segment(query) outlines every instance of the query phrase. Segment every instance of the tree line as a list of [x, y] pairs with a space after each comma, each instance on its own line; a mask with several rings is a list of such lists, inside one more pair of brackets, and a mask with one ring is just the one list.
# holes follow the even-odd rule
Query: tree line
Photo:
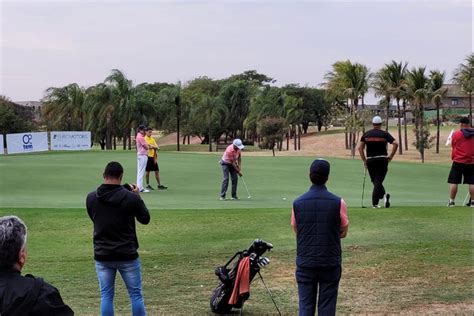
[[[357, 139], [372, 115], [365, 107], [365, 96], [371, 88], [381, 99], [378, 111], [384, 113], [388, 130], [389, 107], [394, 102], [397, 107], [399, 154], [408, 149], [406, 112], [412, 112], [414, 119], [415, 146], [424, 162], [424, 150], [431, 147], [436, 138], [436, 152], [439, 153], [439, 133], [441, 100], [446, 92], [444, 85], [446, 73], [436, 70], [427, 71], [426, 67], [415, 67], [409, 70], [407, 62], [391, 61], [375, 72], [371, 72], [366, 65], [345, 60], [335, 62], [325, 76], [325, 82], [319, 87], [310, 87], [291, 84], [280, 87], [274, 85], [276, 80], [254, 70], [247, 71], [219, 80], [202, 76], [185, 83], [142, 83], [135, 85], [122, 71], [114, 69], [104, 81], [89, 87], [82, 87], [75, 83], [62, 87], [50, 87], [44, 93], [41, 125], [48, 130], [91, 130], [93, 140], [104, 149], [116, 149], [118, 141], [122, 143], [123, 149], [132, 149], [132, 136], [137, 125], [146, 124], [168, 133], [176, 132], [177, 151], [192, 136], [200, 137], [202, 144], [208, 144], [211, 152], [213, 144], [226, 143], [233, 138], [240, 137], [247, 143], [258, 143], [261, 148], [282, 150], [285, 138], [287, 151], [292, 138], [295, 151], [301, 148], [300, 136], [307, 133], [309, 125], [314, 125], [319, 130], [332, 124], [340, 124], [345, 127], [345, 146], [354, 156]], [[470, 54], [453, 73], [453, 80], [469, 97], [469, 116], [472, 121], [472, 93], [474, 85], [474, 54]], [[437, 136], [432, 138], [424, 114], [424, 106], [431, 103], [437, 106]], [[5, 98], [0, 99], [0, 113], [13, 111]], [[0, 126], [6, 133], [9, 127]], [[2, 107], [11, 109], [6, 111]]]

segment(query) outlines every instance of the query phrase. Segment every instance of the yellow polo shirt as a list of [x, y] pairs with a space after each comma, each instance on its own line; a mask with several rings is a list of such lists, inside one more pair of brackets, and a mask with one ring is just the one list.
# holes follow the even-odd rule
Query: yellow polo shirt
[[[154, 138], [152, 137], [145, 136], [144, 138], [148, 145], [158, 146]], [[154, 157], [156, 152], [157, 151], [153, 148], [150, 148], [148, 151], [148, 157]]]

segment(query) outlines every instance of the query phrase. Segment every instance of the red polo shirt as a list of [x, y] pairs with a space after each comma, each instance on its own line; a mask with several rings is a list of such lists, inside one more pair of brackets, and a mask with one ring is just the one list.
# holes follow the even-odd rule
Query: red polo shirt
[[474, 164], [474, 136], [469, 138], [465, 138], [461, 130], [458, 130], [453, 134], [452, 139], [452, 154], [451, 156], [453, 161], [456, 162], [466, 164]]

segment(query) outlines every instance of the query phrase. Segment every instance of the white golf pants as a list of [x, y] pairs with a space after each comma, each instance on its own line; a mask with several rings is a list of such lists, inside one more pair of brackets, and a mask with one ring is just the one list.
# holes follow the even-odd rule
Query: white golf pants
[[140, 191], [144, 189], [143, 184], [143, 179], [145, 172], [147, 161], [147, 155], [137, 155], [137, 185]]

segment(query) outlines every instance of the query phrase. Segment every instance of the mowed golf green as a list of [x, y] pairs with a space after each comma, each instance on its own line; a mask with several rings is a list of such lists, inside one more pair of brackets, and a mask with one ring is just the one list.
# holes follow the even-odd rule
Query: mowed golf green
[[[240, 201], [218, 201], [221, 176], [217, 154], [161, 153], [160, 160], [163, 183], [170, 188], [166, 191], [156, 191], [142, 195], [151, 211], [152, 221], [148, 226], [138, 226], [143, 275], [145, 301], [150, 314], [196, 315], [209, 313], [209, 297], [217, 282], [213, 269], [223, 264], [237, 251], [246, 248], [254, 238], [262, 238], [274, 243], [275, 249], [267, 255], [272, 263], [261, 272], [281, 310], [288, 315], [297, 313], [297, 291], [294, 275], [295, 240], [289, 224], [291, 201], [309, 187], [307, 176], [312, 157], [249, 157], [243, 156], [243, 173], [252, 198], [248, 199], [243, 184], [239, 185]], [[343, 270], [337, 311], [342, 313], [429, 312], [434, 305], [452, 306], [450, 312], [468, 312], [473, 303], [473, 211], [466, 207], [446, 208], [448, 165], [392, 162], [386, 182], [387, 189], [393, 196], [392, 209], [361, 209], [361, 195], [364, 175], [360, 160], [330, 159], [332, 171], [328, 188], [345, 199], [349, 206], [350, 230], [347, 238], [343, 240]], [[107, 162], [113, 160], [121, 162], [125, 168], [124, 182], [135, 182], [136, 160], [133, 152], [94, 152], [48, 153], [0, 157], [0, 215], [15, 214], [23, 218], [29, 227], [28, 249], [29, 257], [24, 272], [42, 276], [59, 289], [64, 299], [79, 314], [98, 314], [100, 298], [92, 254], [92, 226], [84, 208], [85, 195], [100, 184], [102, 171]], [[275, 314], [274, 307], [260, 280], [255, 280], [251, 289], [251, 297], [246, 306], [246, 315]], [[130, 305], [122, 281], [117, 279], [116, 310], [129, 315]], [[370, 205], [371, 184], [367, 176], [364, 204]], [[467, 193], [463, 186], [457, 200], [459, 206]]]

